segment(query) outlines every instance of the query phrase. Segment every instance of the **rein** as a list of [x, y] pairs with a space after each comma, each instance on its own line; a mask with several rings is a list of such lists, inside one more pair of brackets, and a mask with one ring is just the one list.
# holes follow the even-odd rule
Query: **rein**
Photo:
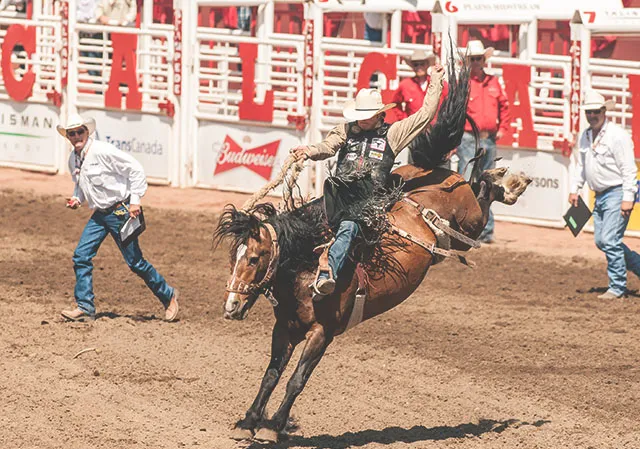
[[279, 304], [273, 296], [271, 282], [276, 274], [279, 257], [279, 248], [277, 236], [275, 229], [269, 222], [264, 224], [270, 235], [272, 240], [271, 251], [271, 255], [266, 273], [261, 281], [257, 283], [247, 283], [239, 279], [234, 276], [227, 284], [225, 290], [230, 293], [237, 293], [245, 295], [253, 294], [257, 296], [262, 293], [269, 300], [274, 308]]

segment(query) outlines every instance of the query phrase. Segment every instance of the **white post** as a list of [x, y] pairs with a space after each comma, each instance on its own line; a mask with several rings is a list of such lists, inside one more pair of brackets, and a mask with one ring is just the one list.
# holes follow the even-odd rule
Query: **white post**
[[519, 38], [518, 47], [520, 50], [520, 59], [530, 59], [537, 53], [538, 35], [537, 28], [538, 30], [538, 21], [534, 18], [532, 21], [526, 24], [522, 24], [519, 28]]
[[[589, 70], [591, 49], [591, 33], [581, 20], [580, 23], [572, 23], [571, 27], [572, 39], [575, 33], [577, 40], [581, 42], [580, 69], [580, 98], [582, 99], [586, 90], [591, 88], [591, 79]], [[580, 129], [585, 129], [588, 125], [584, 114], [580, 114]]]
[[436, 2], [431, 13], [432, 19], [432, 49], [435, 55], [439, 57], [442, 64], [446, 66], [446, 62], [447, 52], [450, 45], [450, 41], [448, 36], [449, 32], [449, 22], [448, 17], [444, 15], [441, 7], [440, 2]]
[[[390, 37], [389, 48], [397, 48], [400, 43], [401, 45], [402, 20], [402, 10], [396, 10], [391, 14], [390, 27]], [[386, 35], [383, 30], [383, 35], [387, 36]], [[386, 26], [386, 19], [384, 22]]]
[[[313, 102], [311, 112], [309, 132], [307, 134], [307, 143], [313, 143], [319, 141], [321, 137], [319, 130], [321, 123], [321, 106], [323, 99], [323, 91], [322, 86], [324, 82], [324, 73], [321, 69], [324, 64], [324, 56], [321, 48], [323, 40], [323, 10], [314, 4], [311, 4], [309, 12], [310, 16], [315, 23], [314, 30], [314, 69]], [[323, 162], [315, 162], [313, 166], [315, 185], [315, 192], [316, 196], [322, 196], [322, 187], [325, 177]]]
[[180, 185], [185, 186], [192, 186], [197, 183], [198, 129], [198, 121], [195, 116], [197, 106], [199, 61], [198, 56], [200, 43], [197, 39], [198, 2], [190, 0], [184, 2], [177, 0], [181, 5], [183, 16], [182, 94], [180, 112], [181, 131], [180, 136], [180, 168], [181, 176]]
[[[153, 37], [147, 34], [143, 34], [138, 37], [139, 47], [137, 50], [138, 56], [141, 60], [137, 64], [139, 68], [143, 71], [142, 84], [143, 90], [147, 90], [151, 84], [151, 77], [149, 73], [151, 56], [149, 53]], [[144, 0], [140, 28], [146, 31], [153, 22], [153, 0]], [[150, 100], [150, 94], [144, 91], [142, 100], [143, 105]]]
[[258, 7], [257, 29], [256, 33], [260, 43], [258, 47], [258, 54], [256, 66], [256, 76], [257, 80], [256, 87], [257, 101], [261, 102], [264, 101], [266, 91], [270, 89], [271, 55], [271, 45], [265, 42], [273, 35], [274, 29], [274, 2], [269, 2]]

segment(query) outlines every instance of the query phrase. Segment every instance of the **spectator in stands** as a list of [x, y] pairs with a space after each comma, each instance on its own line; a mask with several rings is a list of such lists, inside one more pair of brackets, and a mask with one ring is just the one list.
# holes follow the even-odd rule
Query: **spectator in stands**
[[586, 181], [595, 194], [595, 203], [593, 214], [595, 245], [606, 254], [609, 281], [608, 290], [597, 298], [603, 299], [613, 299], [622, 297], [626, 293], [627, 269], [640, 277], [640, 255], [627, 247], [622, 240], [633, 208], [637, 190], [636, 176], [637, 172], [632, 138], [624, 129], [607, 119], [606, 111], [614, 108], [613, 100], [606, 100], [597, 91], [586, 91], [581, 108], [590, 126], [582, 133], [578, 143], [578, 151], [573, 155], [569, 201], [574, 206], [578, 206], [578, 193]]
[[129, 26], [135, 26], [137, 13], [137, 5], [135, 0], [100, 0], [96, 11], [96, 15], [98, 22], [104, 25]]
[[[403, 119], [415, 113], [422, 105], [431, 78], [430, 73], [430, 67], [434, 65], [436, 61], [436, 56], [432, 51], [417, 50], [405, 61], [411, 66], [414, 71], [414, 76], [410, 78], [406, 78], [401, 81], [398, 88], [394, 94], [392, 102], [396, 104], [397, 108], [393, 110], [394, 114], [386, 121], [390, 123]], [[443, 88], [443, 92], [441, 99], [447, 96], [448, 89], [448, 85], [445, 81]]]
[[[78, 0], [77, 5], [76, 20], [80, 23], [95, 23], [97, 19], [96, 12], [98, 5], [101, 0]], [[103, 33], [94, 33], [81, 31], [79, 34], [79, 38], [82, 43], [86, 45], [88, 43], [82, 42], [88, 39], [104, 40]], [[91, 51], [80, 51], [80, 56], [90, 58], [101, 58], [102, 56], [101, 52]], [[92, 76], [97, 77], [101, 76], [101, 72], [96, 70], [88, 70], [88, 73]]]
[[[495, 168], [496, 148], [496, 141], [509, 132], [510, 116], [508, 106], [508, 101], [500, 85], [497, 77], [487, 74], [484, 69], [486, 62], [491, 56], [494, 50], [492, 47], [485, 48], [482, 42], [478, 40], [473, 40], [468, 43], [466, 55], [471, 69], [470, 88], [470, 93], [467, 113], [478, 125], [480, 133], [480, 146], [484, 148], [486, 153], [477, 163], [481, 164], [483, 170]], [[467, 122], [461, 144], [457, 149], [458, 161], [458, 172], [464, 175], [467, 180], [470, 176], [471, 168], [469, 161], [474, 157], [475, 149], [475, 140], [472, 131], [471, 125]], [[490, 210], [488, 223], [478, 239], [485, 243], [494, 243], [494, 221], [493, 214]]]
[[26, 0], [0, 0], [0, 11], [11, 10], [12, 8], [15, 12], [23, 14], [26, 13]]
[[362, 15], [364, 15], [365, 27], [364, 38], [372, 42], [382, 42], [382, 38], [383, 22], [385, 19], [385, 13], [366, 12]]
[[137, 236], [125, 246], [121, 240], [119, 231], [129, 216], [137, 217], [142, 213], [141, 200], [147, 189], [146, 178], [141, 164], [129, 154], [108, 143], [99, 141], [92, 137], [96, 125], [93, 119], [84, 119], [76, 114], [69, 118], [66, 125], [57, 125], [57, 131], [70, 142], [73, 148], [69, 158], [69, 168], [75, 185], [74, 194], [67, 202], [67, 208], [76, 209], [85, 201], [94, 212], [85, 227], [73, 256], [76, 284], [74, 293], [77, 305], [75, 309], [62, 311], [62, 317], [72, 321], [95, 320], [95, 310], [92, 277], [93, 265], [92, 261], [102, 243], [108, 234], [112, 236], [131, 270], [141, 277], [165, 307], [165, 321], [174, 321], [178, 314], [178, 290], [170, 286], [151, 264], [143, 258]]
[[237, 29], [247, 32], [251, 31], [251, 24], [252, 16], [251, 7], [245, 6], [236, 6], [237, 12]]

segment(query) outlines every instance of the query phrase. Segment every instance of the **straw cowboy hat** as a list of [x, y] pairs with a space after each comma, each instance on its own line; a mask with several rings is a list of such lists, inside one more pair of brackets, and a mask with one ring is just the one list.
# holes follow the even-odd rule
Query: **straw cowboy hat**
[[615, 105], [614, 100], [606, 100], [601, 94], [594, 90], [589, 90], [585, 92], [585, 93], [581, 107], [581, 110], [585, 111], [588, 110], [599, 110], [604, 106], [608, 112], [613, 109]]
[[67, 131], [73, 129], [78, 128], [83, 126], [87, 128], [89, 136], [95, 132], [96, 126], [95, 120], [92, 118], [84, 119], [78, 114], [73, 114], [68, 117], [66, 125], [57, 125], [56, 129], [61, 136], [67, 138]]
[[489, 47], [485, 49], [484, 44], [479, 40], [472, 40], [468, 42], [467, 51], [467, 57], [476, 56], [484, 56], [485, 60], [490, 58], [493, 55], [494, 49], [493, 47]]
[[378, 114], [393, 108], [397, 105], [393, 103], [385, 105], [382, 100], [381, 94], [378, 89], [369, 89], [365, 88], [360, 90], [354, 100], [350, 100], [346, 105], [343, 112], [343, 116], [349, 121], [366, 120], [371, 118]]
[[427, 51], [418, 49], [413, 52], [411, 56], [407, 58], [405, 58], [408, 63], [420, 61], [431, 60], [431, 64], [435, 64], [436, 56], [432, 51]]

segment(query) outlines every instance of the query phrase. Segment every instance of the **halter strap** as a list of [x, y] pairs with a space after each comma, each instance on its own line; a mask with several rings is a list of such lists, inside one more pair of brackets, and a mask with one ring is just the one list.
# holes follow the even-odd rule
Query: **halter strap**
[[234, 277], [226, 284], [226, 291], [231, 293], [248, 294], [257, 294], [264, 293], [274, 307], [277, 306], [277, 302], [270, 293], [270, 284], [275, 275], [279, 258], [279, 248], [277, 236], [275, 229], [270, 223], [263, 223], [269, 233], [272, 240], [271, 251], [271, 255], [266, 273], [261, 281], [257, 283], [247, 283]]

